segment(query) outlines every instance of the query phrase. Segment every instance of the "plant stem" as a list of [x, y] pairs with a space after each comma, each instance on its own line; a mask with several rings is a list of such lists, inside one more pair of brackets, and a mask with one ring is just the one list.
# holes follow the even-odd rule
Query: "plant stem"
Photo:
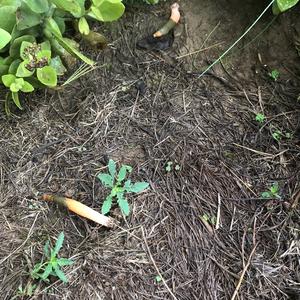
[[250, 31], [262, 17], [270, 7], [271, 7], [275, 0], [272, 0], [268, 5], [258, 17], [251, 25], [236, 41], [218, 58], [201, 73], [198, 78], [200, 78], [204, 76], [208, 71], [222, 59], [238, 44], [243, 37], [247, 35]]

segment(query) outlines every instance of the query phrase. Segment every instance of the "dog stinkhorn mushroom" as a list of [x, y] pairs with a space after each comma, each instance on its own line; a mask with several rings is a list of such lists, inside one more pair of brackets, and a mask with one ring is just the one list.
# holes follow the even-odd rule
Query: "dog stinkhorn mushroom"
[[142, 49], [151, 50], [164, 50], [170, 47], [171, 47], [172, 44], [174, 40], [173, 29], [178, 23], [180, 19], [179, 4], [175, 3], [171, 5], [171, 15], [167, 23], [154, 33], [148, 36], [143, 38], [137, 42], [137, 46]]
[[78, 201], [69, 198], [56, 196], [54, 195], [44, 194], [41, 198], [43, 200], [58, 203], [58, 204], [68, 208], [71, 211], [75, 213], [80, 216], [84, 217], [97, 223], [104, 226], [112, 228], [115, 224], [114, 220], [112, 218], [104, 216], [91, 208], [83, 204]]

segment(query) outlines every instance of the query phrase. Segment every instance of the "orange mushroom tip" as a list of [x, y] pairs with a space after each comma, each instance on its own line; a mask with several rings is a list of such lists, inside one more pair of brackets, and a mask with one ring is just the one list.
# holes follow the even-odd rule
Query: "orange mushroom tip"
[[76, 200], [64, 197], [55, 196], [55, 195], [44, 194], [41, 198], [42, 200], [47, 201], [55, 202], [61, 205], [66, 207], [71, 211], [77, 214], [78, 215], [93, 221], [99, 224], [110, 228], [115, 226], [115, 221], [111, 218], [99, 213], [91, 208], [83, 204]]
[[171, 15], [167, 23], [161, 28], [156, 32], [153, 35], [154, 38], [158, 38], [164, 35], [165, 35], [179, 23], [180, 17], [179, 4], [177, 3], [175, 3], [171, 5]]

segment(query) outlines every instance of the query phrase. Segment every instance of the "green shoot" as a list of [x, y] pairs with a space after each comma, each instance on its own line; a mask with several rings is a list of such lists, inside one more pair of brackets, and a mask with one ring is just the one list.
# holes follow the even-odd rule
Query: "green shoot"
[[23, 289], [22, 285], [19, 286], [16, 295], [10, 300], [13, 300], [19, 298], [29, 297], [33, 296], [35, 290], [37, 286], [38, 285], [32, 284], [29, 282]]
[[255, 117], [255, 120], [259, 123], [261, 124], [264, 123], [265, 119], [266, 118], [264, 114], [260, 113], [257, 113]]
[[269, 190], [264, 192], [261, 194], [262, 198], [270, 199], [275, 198], [279, 198], [279, 199], [281, 198], [279, 194], [279, 186], [277, 182], [275, 182], [269, 189]]
[[44, 263], [42, 259], [42, 261], [36, 264], [30, 274], [33, 279], [38, 279], [46, 282], [50, 282], [49, 281], [48, 277], [51, 275], [59, 278], [62, 282], [67, 283], [68, 281], [64, 273], [61, 269], [61, 267], [73, 264], [72, 260], [65, 258], [58, 258], [57, 256], [63, 244], [64, 238], [64, 234], [65, 233], [61, 232], [58, 237], [55, 245], [53, 249], [50, 248], [50, 243], [51, 242], [47, 241], [44, 247], [44, 254], [47, 260]]
[[149, 187], [149, 183], [145, 182], [140, 182], [132, 183], [130, 179], [126, 179], [127, 175], [132, 172], [132, 167], [127, 165], [122, 165], [117, 175], [116, 170], [116, 163], [110, 158], [108, 166], [109, 173], [101, 173], [96, 176], [101, 182], [105, 186], [111, 189], [110, 195], [108, 195], [103, 203], [101, 211], [102, 211], [102, 214], [106, 214], [110, 212], [112, 205], [114, 199], [117, 199], [117, 203], [120, 208], [122, 213], [126, 216], [128, 216], [130, 212], [130, 208], [127, 199], [125, 198], [125, 194], [130, 193], [138, 193], [143, 191]]
[[166, 167], [165, 168], [166, 172], [171, 172], [173, 163], [172, 161], [168, 161]]
[[155, 278], [155, 281], [158, 283], [160, 283], [162, 280], [161, 276], [157, 275]]
[[279, 71], [275, 69], [273, 70], [269, 73], [267, 74], [275, 81], [277, 81], [280, 75]]
[[282, 136], [282, 132], [281, 131], [277, 129], [278, 130], [275, 130], [272, 134], [273, 139], [277, 141], [278, 142], [281, 140]]

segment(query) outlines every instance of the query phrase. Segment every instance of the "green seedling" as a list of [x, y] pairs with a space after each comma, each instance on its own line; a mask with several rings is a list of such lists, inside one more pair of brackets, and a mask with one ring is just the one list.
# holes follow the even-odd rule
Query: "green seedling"
[[17, 299], [19, 298], [24, 299], [24, 297], [29, 297], [33, 296], [35, 290], [37, 286], [38, 285], [32, 284], [29, 282], [23, 289], [22, 285], [19, 286], [16, 294], [11, 300]]
[[116, 164], [114, 160], [110, 159], [108, 165], [109, 173], [101, 173], [96, 176], [101, 182], [105, 186], [110, 188], [111, 190], [110, 194], [108, 195], [103, 203], [101, 211], [102, 211], [102, 214], [106, 214], [110, 212], [114, 198], [115, 200], [115, 197], [120, 208], [122, 213], [126, 216], [128, 216], [130, 212], [130, 208], [127, 199], [125, 198], [125, 194], [130, 193], [138, 193], [143, 191], [149, 187], [149, 183], [145, 182], [140, 182], [132, 183], [130, 179], [126, 179], [127, 175], [132, 172], [132, 167], [127, 165], [122, 165], [117, 175], [116, 170]]
[[[168, 161], [165, 167], [166, 172], [168, 172], [168, 173], [172, 171], [173, 169], [173, 167], [174, 163], [172, 161]], [[174, 169], [177, 171], [180, 171], [181, 169], [180, 165], [179, 164], [175, 164], [175, 165]]]
[[277, 81], [280, 75], [279, 71], [275, 69], [273, 70], [269, 73], [267, 74], [275, 81]]
[[160, 283], [162, 280], [161, 276], [157, 275], [155, 278], [155, 281], [158, 283]]
[[64, 238], [64, 234], [65, 233], [61, 232], [58, 237], [55, 245], [53, 249], [50, 248], [50, 241], [47, 241], [44, 247], [44, 253], [46, 260], [45, 262], [41, 261], [40, 263], [36, 264], [30, 274], [33, 279], [39, 279], [49, 283], [49, 276], [54, 276], [59, 278], [62, 282], [67, 283], [68, 281], [64, 273], [61, 269], [61, 267], [73, 264], [72, 260], [65, 258], [58, 258], [57, 256], [63, 244]]
[[266, 118], [264, 114], [260, 113], [257, 113], [255, 117], [255, 120], [259, 123], [261, 124], [264, 123], [265, 119]]
[[207, 214], [204, 214], [202, 217], [202, 219], [208, 223], [212, 224], [210, 225], [215, 225], [216, 223], [216, 218], [215, 216], [211, 216]]
[[283, 135], [281, 131], [277, 129], [278, 130], [275, 130], [272, 134], [273, 139], [277, 141], [278, 142], [281, 140], [282, 136]]
[[268, 191], [266, 191], [261, 194], [262, 198], [271, 199], [275, 198], [279, 199], [281, 198], [279, 194], [279, 186], [277, 182], [275, 183], [270, 187]]

